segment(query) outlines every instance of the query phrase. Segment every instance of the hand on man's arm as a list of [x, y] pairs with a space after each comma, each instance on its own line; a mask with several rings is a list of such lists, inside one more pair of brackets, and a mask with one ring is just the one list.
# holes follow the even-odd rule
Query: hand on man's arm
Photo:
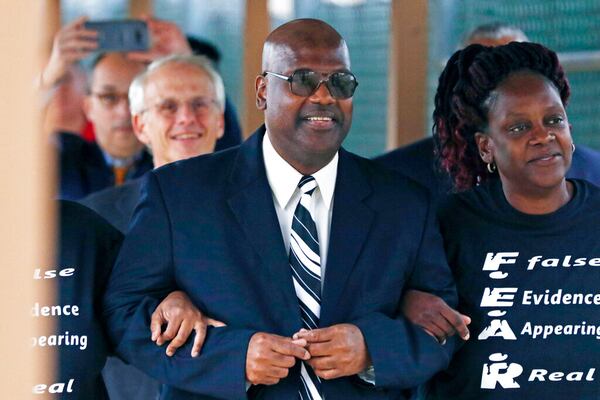
[[[167, 356], [173, 356], [178, 348], [184, 345], [192, 332], [195, 331], [195, 335], [194, 342], [191, 353], [192, 357], [198, 356], [205, 339], [207, 326], [221, 327], [226, 325], [220, 321], [215, 320], [206, 316], [198, 309], [195, 306], [184, 292], [180, 291], [174, 291], [167, 296], [158, 306], [152, 314], [150, 327], [152, 334], [152, 340], [159, 346], [170, 341], [166, 349]], [[166, 323], [166, 327], [163, 332], [162, 328]]]
[[[173, 245], [169, 215], [158, 178], [152, 170], [146, 176], [139, 205], [134, 215], [117, 260], [110, 276], [103, 299], [103, 314], [107, 333], [117, 355], [159, 381], [176, 389], [214, 398], [231, 398], [240, 399], [246, 397], [245, 376], [246, 356], [249, 340], [256, 330], [229, 326], [208, 329], [199, 358], [190, 357], [192, 341], [188, 340], [175, 356], [167, 357], [164, 350], [150, 340], [151, 317], [162, 299], [172, 292], [186, 287], [178, 286], [173, 258]], [[187, 290], [195, 290], [192, 284]]]
[[402, 306], [402, 310], [407, 319], [416, 325], [420, 326], [429, 334], [437, 339], [441, 343], [445, 343], [446, 339], [457, 333], [465, 341], [469, 339], [470, 334], [467, 327], [470, 323], [471, 319], [448, 306], [446, 302], [439, 297], [429, 293], [417, 290], [409, 290], [403, 295]]
[[306, 340], [308, 344], [307, 348], [310, 355], [308, 362], [318, 377], [325, 379], [331, 379], [358, 374], [371, 365], [371, 361], [362, 332], [357, 326], [350, 324], [338, 324], [325, 328], [310, 330], [302, 330], [296, 333], [292, 338]]
[[[350, 321], [360, 329], [367, 347], [375, 373], [375, 383], [377, 387], [399, 389], [414, 387], [428, 380], [437, 372], [447, 367], [456, 343], [452, 341], [442, 347], [436, 339], [427, 334], [422, 328], [411, 323], [401, 312], [401, 295], [396, 297], [390, 295], [389, 301], [394, 300], [393, 307], [384, 307], [358, 316]], [[442, 239], [437, 227], [434, 209], [430, 204], [427, 211], [418, 208], [414, 210], [413, 224], [423, 221], [419, 233], [414, 232], [414, 237], [418, 244], [414, 256], [409, 259], [410, 266], [399, 282], [397, 294], [409, 287], [436, 294], [452, 306], [456, 305], [457, 297], [451, 271], [447, 264]], [[427, 203], [428, 199], [423, 192], [415, 199], [416, 202]], [[418, 228], [419, 224], [412, 227]]]

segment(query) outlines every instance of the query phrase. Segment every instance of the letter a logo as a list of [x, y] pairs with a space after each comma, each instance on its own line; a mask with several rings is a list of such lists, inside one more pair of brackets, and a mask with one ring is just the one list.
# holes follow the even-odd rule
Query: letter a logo
[[[485, 340], [491, 337], [501, 337], [506, 340], [517, 340], [516, 336], [506, 320], [502, 320], [498, 318], [496, 318], [491, 321], [490, 325], [483, 329], [479, 335], [477, 340]], [[506, 315], [506, 311], [498, 310], [493, 310], [488, 313], [489, 316], [494, 317], [501, 317]]]

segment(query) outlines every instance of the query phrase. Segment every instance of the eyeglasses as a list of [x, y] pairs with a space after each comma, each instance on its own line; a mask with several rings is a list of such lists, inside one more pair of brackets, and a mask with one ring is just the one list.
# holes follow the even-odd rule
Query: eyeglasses
[[300, 69], [295, 71], [289, 76], [284, 75], [268, 71], [264, 72], [262, 76], [271, 75], [289, 82], [291, 92], [298, 96], [307, 97], [312, 95], [323, 82], [326, 85], [332, 97], [336, 99], [347, 99], [352, 97], [358, 84], [355, 76], [350, 72], [341, 71], [332, 73], [328, 75], [323, 79], [323, 74], [309, 69]]
[[154, 108], [159, 115], [166, 118], [171, 118], [175, 117], [178, 111], [187, 104], [192, 113], [197, 117], [201, 117], [207, 115], [210, 111], [212, 107], [217, 105], [217, 101], [204, 98], [196, 98], [186, 102], [182, 103], [172, 99], [166, 99], [141, 111], [146, 113], [150, 108]]
[[102, 105], [108, 108], [113, 108], [122, 101], [124, 101], [128, 104], [129, 102], [127, 93], [114, 93], [110, 92], [104, 93], [99, 93], [93, 92], [92, 95], [99, 99]]

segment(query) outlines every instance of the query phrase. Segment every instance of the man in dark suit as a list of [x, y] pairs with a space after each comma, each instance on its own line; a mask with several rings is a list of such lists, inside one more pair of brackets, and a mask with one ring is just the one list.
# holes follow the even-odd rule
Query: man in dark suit
[[[356, 87], [346, 43], [332, 27], [321, 21], [304, 19], [286, 23], [269, 34], [263, 50], [263, 74], [256, 78], [257, 106], [265, 113], [265, 125], [238, 148], [174, 163], [150, 172], [105, 296], [104, 309], [110, 336], [121, 356], [167, 384], [162, 397], [179, 399], [240, 398], [286, 399], [290, 398], [335, 399], [405, 398], [402, 389], [419, 384], [447, 365], [452, 346], [441, 345], [424, 331], [406, 321], [399, 313], [401, 295], [407, 285], [439, 294], [452, 303], [457, 301], [426, 191], [409, 180], [339, 148], [351, 125], [353, 92]], [[186, 351], [169, 360], [147, 338], [148, 317], [162, 295], [177, 288], [185, 290], [199, 308], [228, 326], [209, 329], [199, 358], [191, 359]]]
[[143, 64], [127, 59], [125, 55], [118, 53], [108, 53], [98, 58], [91, 73], [89, 92], [84, 101], [84, 110], [88, 119], [94, 124], [96, 142], [85, 141], [78, 133], [61, 132], [56, 135], [60, 161], [59, 165], [60, 179], [59, 198], [76, 200], [101, 189], [120, 184], [126, 180], [139, 177], [152, 168], [151, 158], [133, 133], [129, 113], [127, 91], [133, 77], [143, 70]]

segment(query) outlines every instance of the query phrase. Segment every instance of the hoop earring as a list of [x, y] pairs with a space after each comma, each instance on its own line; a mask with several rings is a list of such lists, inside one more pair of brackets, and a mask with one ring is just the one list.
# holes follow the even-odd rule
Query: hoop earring
[[571, 146], [572, 148], [572, 153], [574, 153], [576, 148], [575, 144], [572, 142]]
[[487, 169], [490, 174], [493, 174], [496, 170], [497, 169], [495, 163], [493, 162], [489, 162], [491, 163], [487, 163], [486, 166]]

